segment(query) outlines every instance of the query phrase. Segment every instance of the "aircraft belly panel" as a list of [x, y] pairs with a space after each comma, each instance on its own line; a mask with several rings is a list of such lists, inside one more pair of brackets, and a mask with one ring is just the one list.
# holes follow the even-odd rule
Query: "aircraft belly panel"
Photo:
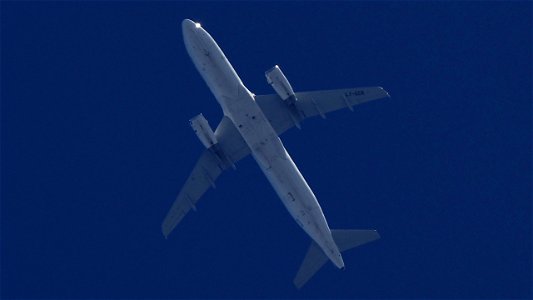
[[344, 265], [339, 251], [333, 239], [328, 225], [321, 208], [315, 196], [284, 147], [281, 141], [251, 94], [245, 87], [241, 86], [239, 90], [239, 97], [227, 100], [225, 104], [228, 109], [227, 113], [232, 120], [250, 149], [254, 158], [291, 215], [302, 228], [322, 249], [327, 256], [340, 268]]
[[336, 266], [340, 268], [344, 266], [340, 253], [334, 241], [330, 230], [318, 201], [284, 147], [276, 132], [255, 100], [253, 95], [244, 85], [222, 51], [209, 34], [191, 21], [184, 21], [184, 40], [188, 51], [196, 67], [222, 107], [224, 114], [231, 120], [250, 149], [253, 156], [289, 212], [306, 233], [315, 241]]

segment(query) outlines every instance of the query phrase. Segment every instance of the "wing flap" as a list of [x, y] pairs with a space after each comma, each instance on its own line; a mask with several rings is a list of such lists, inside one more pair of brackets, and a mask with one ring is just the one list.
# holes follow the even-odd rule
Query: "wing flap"
[[390, 96], [382, 87], [359, 87], [361, 88], [341, 89], [306, 92], [295, 93], [298, 100], [296, 103], [297, 109], [302, 113], [304, 118], [320, 115], [324, 117], [326, 113], [344, 108], [352, 109], [355, 106], [366, 102]]
[[205, 150], [199, 159], [196, 164], [166, 216], [162, 224], [162, 231], [165, 239], [170, 233], [189, 211], [191, 209], [196, 210], [195, 204], [206, 191], [210, 187], [214, 187], [214, 183], [217, 177], [222, 173], [223, 169], [219, 160], [213, 152], [209, 150]]
[[269, 121], [271, 125], [278, 135], [278, 136], [287, 130], [296, 125], [291, 117], [291, 112], [288, 107], [286, 103], [276, 94], [271, 94], [269, 95], [256, 95], [255, 98], [257, 104], [259, 105], [265, 116]]
[[220, 123], [215, 131], [215, 135], [218, 141], [218, 144], [221, 150], [232, 163], [234, 163], [245, 157], [250, 153], [250, 149], [238, 131], [233, 123], [228, 117], [224, 116]]
[[276, 94], [264, 95], [258, 95], [254, 97], [258, 104], [278, 135], [280, 135], [288, 129], [298, 125], [298, 122], [310, 117], [319, 115], [325, 118], [326, 113], [345, 108], [353, 109], [354, 106], [374, 100], [389, 97], [389, 95], [382, 87], [362, 87], [358, 88], [342, 89], [302, 92], [295, 93], [297, 100], [294, 107], [292, 108]]
[[230, 166], [234, 166], [237, 161], [247, 156], [251, 151], [229, 118], [224, 116], [214, 133], [219, 143], [205, 150], [198, 160], [188, 178], [184, 184], [177, 197], [163, 221], [162, 225], [162, 233], [166, 238], [191, 209], [196, 210], [196, 204], [209, 187], [215, 187], [215, 182], [222, 172]]

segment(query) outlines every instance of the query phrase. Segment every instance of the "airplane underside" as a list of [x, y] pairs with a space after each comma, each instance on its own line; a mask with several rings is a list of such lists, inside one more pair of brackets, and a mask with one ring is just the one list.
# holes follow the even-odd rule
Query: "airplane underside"
[[222, 108], [224, 116], [214, 132], [201, 114], [191, 120], [191, 125], [201, 142], [206, 148], [162, 223], [163, 234], [167, 237], [190, 209], [196, 210], [195, 204], [221, 173], [229, 167], [235, 168], [235, 163], [249, 154], [252, 155], [291, 215], [299, 225], [312, 239], [311, 245], [294, 281], [295, 285], [300, 288], [329, 260], [337, 267], [343, 269], [344, 265], [341, 252], [380, 238], [376, 230], [330, 230], [321, 208], [313, 192], [287, 152], [278, 136], [291, 127], [301, 127], [300, 123], [307, 118], [318, 115], [324, 118], [327, 112], [343, 108], [353, 109], [355, 105], [389, 96], [387, 92], [380, 87], [372, 87], [295, 93], [280, 68], [276, 66], [265, 73], [268, 82], [277, 94], [256, 96], [246, 88], [229, 62], [214, 40], [199, 24], [186, 19], [181, 25], [187, 50], [193, 62]]

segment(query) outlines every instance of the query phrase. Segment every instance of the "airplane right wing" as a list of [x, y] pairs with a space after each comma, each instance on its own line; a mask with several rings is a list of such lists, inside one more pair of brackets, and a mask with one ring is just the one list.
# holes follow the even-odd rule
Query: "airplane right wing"
[[206, 192], [209, 187], [215, 187], [215, 181], [220, 174], [229, 167], [234, 166], [234, 163], [248, 155], [250, 150], [229, 118], [224, 117], [215, 131], [218, 143], [203, 152], [181, 190], [162, 223], [162, 232], [166, 239], [170, 233], [183, 218], [191, 209], [196, 210], [195, 205], [202, 195]]
[[280, 98], [277, 94], [263, 95], [256, 95], [255, 99], [258, 104], [279, 136], [288, 129], [294, 126], [299, 126], [299, 122], [310, 117], [318, 115], [325, 118], [326, 113], [344, 108], [353, 109], [354, 106], [374, 100], [389, 97], [389, 94], [381, 87], [362, 87], [358, 88], [314, 91], [306, 92], [299, 92], [295, 93], [296, 100], [292, 106]]
[[381, 87], [363, 87], [359, 88], [343, 89], [306, 92], [295, 93], [298, 100], [297, 102], [297, 107], [303, 115], [304, 118], [308, 118], [313, 116], [320, 115], [324, 118], [326, 113], [343, 108], [347, 108], [351, 109], [355, 106], [360, 104], [385, 97], [389, 97], [389, 94]]

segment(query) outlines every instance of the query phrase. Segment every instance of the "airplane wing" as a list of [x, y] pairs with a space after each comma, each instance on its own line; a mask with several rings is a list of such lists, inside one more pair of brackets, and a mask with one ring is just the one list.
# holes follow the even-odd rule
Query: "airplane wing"
[[289, 105], [276, 94], [264, 95], [256, 95], [255, 99], [261, 109], [279, 136], [288, 129], [294, 126], [299, 126], [299, 122], [310, 117], [319, 115], [325, 119], [326, 113], [344, 108], [348, 108], [352, 110], [354, 106], [374, 100], [391, 96], [381, 87], [362, 87], [358, 88], [329, 90], [303, 92], [295, 93], [296, 101], [293, 107]]
[[[233, 167], [235, 163], [249, 154], [250, 150], [229, 118], [224, 117], [215, 131], [215, 135], [218, 141], [216, 145], [208, 149], [201, 155], [163, 222], [162, 227], [163, 234], [166, 238], [176, 226], [191, 209], [196, 210], [195, 205], [202, 195], [206, 192], [209, 187], [215, 187], [215, 182], [219, 175], [229, 167]], [[325, 117], [326, 113], [343, 108], [351, 108], [356, 105], [389, 96], [387, 92], [380, 87], [365, 87], [359, 88], [317, 91], [296, 93], [297, 100], [293, 109], [276, 94], [255, 96], [255, 99], [279, 136], [288, 129], [294, 126], [299, 126], [299, 122], [307, 118], [317, 115]]]
[[197, 162], [162, 223], [162, 232], [166, 239], [170, 233], [183, 218], [191, 209], [196, 210], [195, 205], [202, 195], [206, 192], [209, 187], [215, 187], [215, 182], [219, 175], [225, 170], [230, 167], [234, 167], [234, 163], [248, 155], [250, 150], [229, 118], [224, 117], [215, 131], [218, 143], [210, 148], [205, 150]]

